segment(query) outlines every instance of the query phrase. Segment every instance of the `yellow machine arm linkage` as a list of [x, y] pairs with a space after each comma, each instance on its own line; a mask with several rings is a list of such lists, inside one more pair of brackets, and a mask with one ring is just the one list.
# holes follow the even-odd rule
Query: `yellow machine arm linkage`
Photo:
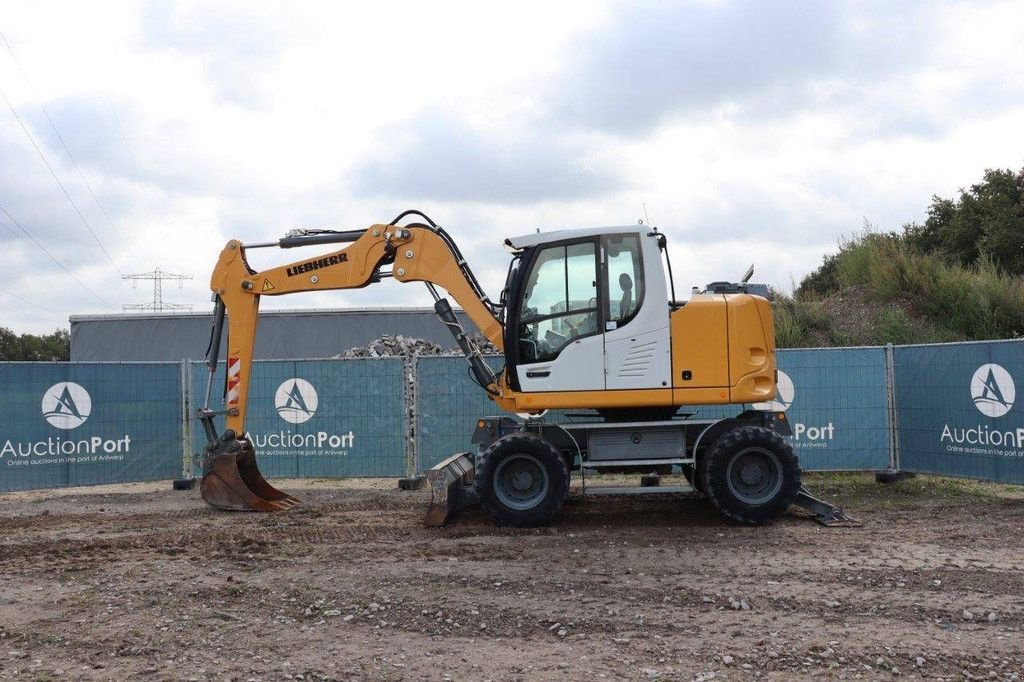
[[[229, 242], [221, 253], [211, 278], [211, 288], [217, 299], [213, 336], [206, 360], [212, 375], [217, 366], [222, 322], [226, 313], [228, 328], [227, 354], [226, 431], [219, 436], [212, 425], [214, 413], [208, 409], [209, 385], [206, 406], [199, 412], [209, 443], [205, 451], [204, 472], [201, 486], [204, 499], [216, 508], [246, 510], [271, 510], [292, 507], [299, 501], [273, 488], [259, 473], [251, 443], [246, 434], [245, 422], [260, 298], [309, 291], [362, 288], [387, 276], [403, 282], [424, 281], [438, 300], [438, 314], [450, 327], [458, 324], [447, 302], [438, 296], [436, 286], [448, 291], [488, 341], [501, 350], [503, 344], [502, 327], [452, 242], [441, 229], [422, 224], [403, 226], [376, 224], [363, 231], [317, 233], [285, 238], [277, 243], [252, 245], [288, 247], [313, 244], [352, 242], [346, 247], [328, 254], [259, 272], [252, 270], [245, 259], [245, 246], [235, 239]], [[456, 335], [468, 356], [477, 379], [492, 397], [500, 393], [497, 379], [485, 367], [472, 343]], [[391, 264], [390, 273], [380, 268]]]
[[438, 234], [428, 228], [373, 225], [349, 246], [333, 253], [259, 272], [252, 271], [246, 262], [244, 249], [238, 241], [230, 241], [222, 251], [211, 279], [211, 288], [223, 301], [227, 312], [229, 381], [227, 427], [242, 433], [244, 424], [260, 298], [300, 292], [362, 288], [374, 281], [381, 266], [393, 258], [391, 277], [402, 282], [423, 281], [446, 289], [488, 340], [498, 348], [502, 348], [502, 326], [473, 289], [451, 251]]

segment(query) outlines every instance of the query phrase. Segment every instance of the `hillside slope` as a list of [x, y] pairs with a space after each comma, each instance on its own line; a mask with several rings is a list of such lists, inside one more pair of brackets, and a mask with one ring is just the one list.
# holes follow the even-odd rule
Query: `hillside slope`
[[934, 197], [924, 224], [907, 224], [898, 232], [879, 232], [869, 228], [841, 243], [838, 253], [824, 257], [822, 265], [803, 280], [792, 296], [778, 295], [774, 301], [778, 347], [797, 347], [915, 343], [1010, 338], [1024, 336], [1024, 171], [988, 170], [982, 182], [962, 192], [957, 200]]

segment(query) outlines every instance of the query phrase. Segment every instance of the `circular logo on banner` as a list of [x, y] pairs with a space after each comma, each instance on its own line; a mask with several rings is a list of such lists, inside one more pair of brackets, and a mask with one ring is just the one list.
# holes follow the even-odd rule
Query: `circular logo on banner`
[[91, 398], [85, 388], [78, 384], [71, 382], [61, 382], [50, 387], [43, 395], [41, 407], [43, 417], [49, 424], [57, 428], [69, 430], [81, 426], [87, 419], [91, 412]]
[[1009, 372], [998, 364], [990, 363], [978, 368], [973, 376], [970, 387], [973, 400], [975, 405], [982, 414], [991, 417], [1000, 417], [1006, 414], [1012, 408], [1015, 398], [1015, 384]]
[[795, 387], [790, 377], [782, 371], [778, 369], [777, 392], [776, 398], [769, 402], [755, 403], [751, 406], [756, 410], [769, 411], [786, 411], [791, 405], [795, 396]]
[[286, 421], [295, 424], [304, 423], [314, 416], [318, 406], [318, 396], [314, 387], [306, 380], [299, 378], [287, 379], [280, 385], [275, 394], [275, 406], [280, 417]]

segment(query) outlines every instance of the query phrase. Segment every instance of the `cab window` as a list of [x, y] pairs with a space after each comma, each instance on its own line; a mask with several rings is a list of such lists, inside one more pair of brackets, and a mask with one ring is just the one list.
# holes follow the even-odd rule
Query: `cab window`
[[605, 241], [605, 249], [607, 257], [606, 280], [606, 289], [608, 293], [606, 311], [609, 329], [619, 328], [633, 319], [640, 307], [644, 290], [643, 272], [639, 241], [636, 235], [608, 236]]
[[576, 339], [598, 333], [597, 263], [595, 241], [548, 247], [538, 253], [528, 277], [519, 315], [519, 327], [518, 331], [520, 362], [529, 363], [553, 360], [565, 346]]

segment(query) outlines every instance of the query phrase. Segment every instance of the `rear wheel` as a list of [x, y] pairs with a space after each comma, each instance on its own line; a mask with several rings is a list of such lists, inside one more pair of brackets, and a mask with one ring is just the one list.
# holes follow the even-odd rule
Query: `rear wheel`
[[563, 456], [549, 443], [536, 435], [518, 431], [500, 438], [487, 447], [481, 455], [476, 477], [476, 488], [481, 505], [498, 524], [521, 527], [539, 526], [550, 521], [560, 510], [568, 490], [569, 474]]
[[726, 518], [743, 523], [758, 524], [771, 522], [785, 512], [795, 499], [800, 487], [800, 473], [799, 462], [792, 448], [781, 436], [767, 428], [756, 426], [739, 426], [721, 435], [708, 454], [703, 473], [704, 490], [716, 508]]

